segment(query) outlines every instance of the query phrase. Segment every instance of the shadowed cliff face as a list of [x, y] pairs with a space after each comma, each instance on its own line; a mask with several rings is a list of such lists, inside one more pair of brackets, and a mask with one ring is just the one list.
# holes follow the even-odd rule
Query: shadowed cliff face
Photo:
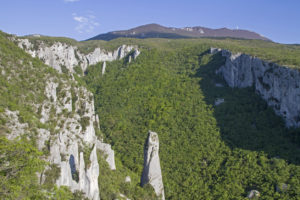
[[[258, 83], [253, 79], [255, 78], [253, 70], [245, 68], [253, 66], [257, 68], [264, 67], [260, 70], [264, 70], [266, 66], [255, 65], [257, 62], [257, 58], [252, 62], [244, 62], [250, 59], [249, 56], [238, 54], [230, 58], [222, 56], [225, 54], [220, 50], [211, 55], [209, 51], [199, 56], [200, 62], [203, 57], [210, 57], [209, 61], [200, 66], [196, 76], [203, 78], [199, 83], [205, 95], [205, 99], [207, 103], [214, 106], [214, 115], [221, 132], [222, 138], [230, 148], [235, 149], [241, 148], [253, 151], [262, 152], [266, 153], [271, 158], [280, 158], [297, 165], [300, 165], [300, 151], [298, 146], [300, 133], [299, 128], [286, 128], [284, 121], [289, 120], [281, 116], [276, 116], [275, 113], [280, 115], [275, 108], [269, 106], [265, 98], [255, 87], [266, 92], [279, 91], [279, 88], [266, 88], [261, 89], [262, 83], [257, 79]], [[262, 80], [272, 80], [269, 69], [267, 72], [261, 74], [267, 76]], [[216, 99], [221, 99], [225, 101], [219, 105], [215, 105]], [[237, 70], [244, 64], [244, 71]], [[283, 72], [292, 70], [283, 67]], [[283, 81], [287, 80], [287, 76], [282, 76]], [[278, 87], [280, 84], [275, 85], [269, 84], [273, 87]], [[238, 60], [240, 56], [246, 60]], [[278, 77], [272, 81], [279, 81]], [[293, 102], [286, 106], [293, 106]], [[281, 70], [274, 66], [276, 71]], [[232, 65], [232, 59], [236, 61]], [[286, 91], [293, 91], [292, 88]], [[227, 84], [233, 88], [226, 86]], [[294, 88], [296, 92], [298, 88]], [[281, 103], [287, 102], [283, 100]], [[293, 84], [288, 85], [293, 87]], [[263, 61], [258, 62], [263, 63]]]
[[232, 87], [242, 88], [254, 86], [256, 92], [267, 102], [267, 104], [273, 108], [276, 114], [280, 115], [285, 120], [287, 127], [300, 127], [300, 74], [299, 70], [289, 68], [266, 62], [248, 55], [242, 54], [234, 54], [223, 49], [221, 52], [226, 59], [225, 64], [216, 72], [222, 75], [229, 86]]

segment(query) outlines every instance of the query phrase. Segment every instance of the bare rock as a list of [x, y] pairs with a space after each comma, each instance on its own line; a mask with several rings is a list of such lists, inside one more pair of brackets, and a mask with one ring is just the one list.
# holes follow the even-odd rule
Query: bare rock
[[102, 67], [102, 75], [104, 75], [106, 67], [106, 62], [104, 60]]
[[95, 200], [99, 200], [100, 199], [98, 183], [99, 169], [98, 158], [97, 160], [96, 146], [94, 146], [90, 156], [90, 166], [87, 170], [86, 174], [89, 184], [90, 184], [89, 191], [85, 191], [86, 194], [88, 195], [89, 199]]
[[215, 48], [211, 47], [210, 49], [210, 53], [213, 54], [215, 54], [221, 51], [221, 49], [219, 48]]
[[125, 179], [125, 183], [130, 183], [131, 181], [131, 177], [130, 176], [126, 176]]
[[97, 148], [102, 151], [105, 155], [106, 159], [106, 161], [108, 164], [111, 170], [116, 170], [115, 160], [114, 155], [114, 151], [112, 149], [110, 144], [107, 144], [102, 142], [98, 140], [97, 139], [96, 144]]
[[276, 114], [282, 116], [286, 123], [286, 127], [300, 127], [300, 72], [299, 70], [277, 65], [273, 63], [270, 63], [249, 55], [238, 53], [233, 55], [230, 51], [222, 50], [222, 54], [226, 59], [225, 64], [218, 69], [215, 73], [222, 75], [225, 80], [230, 87], [244, 88], [253, 86], [258, 94], [266, 101], [268, 105], [272, 107]]
[[256, 199], [260, 197], [260, 192], [256, 190], [251, 190], [248, 195], [247, 197], [250, 199]]
[[128, 45], [124, 45], [120, 46], [117, 50], [111, 52], [100, 48], [101, 47], [96, 48], [91, 52], [87, 54], [81, 53], [77, 47], [63, 43], [59, 42], [55, 42], [50, 46], [44, 43], [42, 40], [38, 43], [34, 45], [27, 39], [18, 38], [17, 41], [19, 47], [23, 49], [33, 57], [37, 57], [43, 61], [46, 64], [51, 66], [58, 71], [61, 72], [64, 70], [61, 68], [66, 68], [69, 72], [74, 73], [74, 66], [79, 66], [84, 72], [89, 65], [93, 65], [99, 62], [116, 60], [124, 58], [128, 53], [134, 50], [134, 58], [136, 58], [140, 53], [136, 46]]
[[157, 196], [164, 200], [165, 199], [164, 192], [161, 169], [160, 165], [159, 152], [159, 141], [157, 133], [150, 131], [148, 133], [148, 138], [145, 145], [144, 150], [144, 167], [141, 180], [141, 186], [145, 186], [144, 185], [149, 183], [154, 189]]

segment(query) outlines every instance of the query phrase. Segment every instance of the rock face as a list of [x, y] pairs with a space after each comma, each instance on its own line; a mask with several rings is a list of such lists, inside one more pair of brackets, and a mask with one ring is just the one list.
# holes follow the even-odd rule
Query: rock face
[[[100, 200], [98, 181], [99, 171], [99, 167], [97, 155], [97, 150], [101, 151], [105, 157], [111, 169], [116, 171], [114, 156], [114, 152], [109, 144], [104, 143], [96, 137], [96, 130], [100, 128], [99, 119], [95, 112], [93, 94], [83, 87], [77, 85], [76, 81], [72, 80], [60, 80], [54, 77], [50, 77], [46, 82], [44, 92], [46, 98], [40, 105], [35, 105], [40, 115], [40, 122], [47, 127], [52, 123], [52, 129], [42, 128], [38, 129], [37, 140], [38, 149], [42, 150], [46, 148], [49, 152], [49, 157], [45, 159], [51, 164], [55, 164], [61, 171], [60, 175], [56, 181], [56, 186], [68, 186], [73, 192], [77, 190], [82, 191], [87, 198], [94, 200]], [[40, 58], [44, 63], [49, 65], [60, 72], [66, 69], [73, 73], [76, 66], [78, 66], [84, 71], [90, 65], [104, 60], [103, 69], [103, 74], [105, 73], [106, 61], [110, 61], [123, 58], [129, 53], [135, 58], [140, 54], [136, 46], [129, 46], [123, 45], [113, 52], [108, 52], [99, 48], [86, 55], [80, 53], [77, 47], [68, 45], [60, 42], [56, 42], [50, 46], [41, 41], [34, 44], [27, 39], [14, 39], [18, 41], [18, 46], [22, 48], [34, 57]], [[11, 120], [11, 125], [8, 124], [15, 134], [10, 134], [8, 137], [12, 139], [24, 133], [29, 124], [20, 124], [18, 118], [18, 113], [7, 110], [6, 114]], [[45, 180], [45, 173], [41, 173], [40, 180]], [[45, 170], [52, 170], [48, 166]], [[53, 121], [56, 122], [53, 129]], [[87, 161], [87, 157], [89, 157], [88, 164]]]
[[[94, 125], [96, 121], [96, 117], [94, 107], [93, 95], [83, 87], [77, 87], [71, 88], [68, 83], [57, 83], [53, 80], [50, 79], [46, 84], [45, 93], [48, 99], [43, 102], [41, 114], [41, 123], [47, 123], [49, 119], [56, 120], [59, 125], [55, 129], [58, 133], [57, 135], [51, 136], [45, 131], [40, 130], [38, 140], [39, 147], [40, 149], [44, 148], [43, 142], [48, 138], [50, 151], [49, 162], [58, 166], [61, 170], [60, 176], [56, 182], [57, 186], [68, 186], [73, 191], [80, 190], [90, 199], [96, 200], [100, 199], [98, 182], [99, 168], [97, 156], [96, 152], [97, 148], [95, 143], [98, 141], [95, 132], [96, 127]], [[84, 162], [84, 149], [92, 149], [90, 156], [90, 164], [87, 166]], [[48, 116], [51, 116], [51, 112], [55, 112], [54, 118]], [[67, 111], [67, 116], [63, 116]], [[43, 109], [49, 107], [52, 109]]]
[[[68, 186], [73, 192], [77, 190], [82, 191], [87, 198], [94, 200], [100, 200], [98, 181], [99, 173], [99, 167], [97, 155], [97, 150], [102, 151], [111, 169], [115, 170], [114, 152], [109, 144], [104, 143], [98, 139], [95, 133], [99, 126], [99, 122], [98, 117], [95, 113], [93, 95], [86, 88], [78, 86], [70, 81], [62, 80], [52, 77], [47, 80], [44, 92], [45, 100], [39, 104], [34, 105], [40, 114], [40, 122], [44, 124], [44, 128], [37, 128], [37, 145], [39, 150], [48, 151], [50, 155], [45, 159], [51, 164], [55, 164], [60, 170], [60, 174], [56, 182], [56, 186]], [[6, 126], [14, 132], [6, 137], [13, 139], [27, 132], [28, 127], [28, 123], [21, 123], [18, 115], [18, 111], [5, 110], [3, 114], [8, 120]], [[45, 172], [39, 175], [41, 180], [45, 180]], [[55, 126], [51, 129], [47, 128], [54, 120]], [[84, 157], [90, 158], [87, 164]], [[51, 170], [51, 167], [47, 167], [44, 171]]]
[[237, 54], [233, 54], [229, 51], [225, 50], [221, 50], [222, 55], [226, 58], [225, 64], [216, 71], [216, 73], [222, 75], [229, 86], [241, 88], [254, 86], [256, 91], [267, 103], [270, 106], [274, 109], [275, 113], [283, 117], [287, 127], [299, 127], [300, 125], [300, 71], [296, 69], [292, 69], [287, 67], [281, 66], [261, 60], [261, 59], [244, 54], [239, 53]]
[[96, 150], [96, 146], [94, 146], [90, 156], [90, 166], [87, 170], [86, 174], [88, 182], [90, 186], [88, 191], [86, 192], [88, 197], [91, 199], [95, 200], [100, 199], [99, 192], [98, 181], [99, 171], [99, 167]]
[[105, 73], [106, 67], [106, 62], [103, 62], [102, 69], [102, 75], [106, 74]]
[[258, 199], [260, 196], [260, 192], [256, 190], [251, 190], [248, 195], [247, 198], [250, 199]]
[[108, 164], [111, 170], [116, 170], [116, 168], [114, 156], [114, 152], [111, 148], [111, 145], [109, 144], [104, 143], [98, 140], [97, 139], [96, 144], [97, 148], [103, 152], [106, 156], [106, 161]]
[[[81, 191], [87, 199], [96, 200], [100, 200], [100, 192], [98, 183], [99, 171], [99, 166], [97, 152], [102, 151], [100, 155], [105, 157], [111, 169], [116, 170], [114, 156], [114, 152], [109, 144], [104, 143], [102, 139], [98, 139], [96, 135], [97, 130], [100, 129], [99, 119], [95, 112], [93, 94], [79, 84], [72, 75], [68, 76], [62, 76], [51, 70], [51, 73], [42, 73], [44, 76], [37, 77], [40, 83], [38, 89], [34, 89], [26, 105], [32, 107], [32, 113], [35, 123], [29, 124], [25, 122], [20, 111], [16, 110], [12, 111], [8, 107], [0, 112], [0, 118], [5, 119], [6, 135], [8, 139], [13, 139], [22, 135], [30, 139], [34, 136], [38, 149], [44, 152], [43, 158], [48, 164], [42, 173], [35, 173], [39, 176], [40, 184], [48, 183], [52, 185], [54, 182], [58, 186], [68, 186], [72, 192]], [[22, 48], [34, 57], [38, 57], [46, 64], [51, 66], [60, 72], [64, 70], [74, 71], [78, 66], [85, 70], [88, 65], [95, 64], [100, 61], [109, 61], [123, 58], [129, 54], [135, 59], [140, 53], [135, 46], [129, 46], [123, 45], [113, 52], [108, 52], [99, 48], [86, 55], [80, 53], [77, 47], [58, 42], [54, 42], [52, 45], [46, 44], [46, 41], [39, 40], [32, 43], [27, 39], [20, 39], [14, 36], [11, 40], [17, 43]], [[31, 62], [23, 67], [24, 69], [35, 70]], [[1, 75], [6, 75], [8, 71], [3, 69], [1, 65]], [[17, 77], [17, 72], [11, 69], [13, 75]], [[45, 177], [50, 173], [55, 172], [54, 176]], [[21, 84], [24, 79], [16, 79]], [[7, 80], [11, 80], [11, 75], [8, 75]], [[13, 66], [17, 69], [22, 68], [19, 66]], [[20, 64], [23, 64], [23, 60], [20, 60]], [[105, 73], [105, 66], [102, 72]], [[56, 173], [58, 169], [61, 173]], [[44, 67], [42, 63], [38, 63]]]
[[125, 179], [125, 183], [130, 183], [131, 181], [131, 177], [130, 176], [126, 176]]
[[159, 141], [157, 133], [150, 131], [149, 131], [147, 140], [145, 145], [144, 152], [144, 167], [141, 180], [141, 186], [145, 186], [144, 185], [149, 183], [154, 189], [157, 196], [164, 200], [165, 199], [164, 192], [161, 169], [160, 165], [159, 152]]
[[74, 67], [79, 66], [84, 72], [89, 65], [95, 64], [99, 62], [107, 61], [111, 61], [123, 58], [133, 51], [133, 58], [135, 59], [140, 53], [137, 46], [127, 45], [123, 45], [114, 51], [110, 52], [100, 48], [95, 48], [93, 52], [86, 54], [81, 53], [76, 46], [74, 46], [59, 42], [55, 42], [50, 46], [41, 41], [37, 44], [33, 44], [27, 39], [16, 39], [19, 47], [22, 48], [33, 57], [37, 57], [43, 61], [46, 64], [51, 66], [60, 72], [65, 68], [71, 72], [74, 72]]

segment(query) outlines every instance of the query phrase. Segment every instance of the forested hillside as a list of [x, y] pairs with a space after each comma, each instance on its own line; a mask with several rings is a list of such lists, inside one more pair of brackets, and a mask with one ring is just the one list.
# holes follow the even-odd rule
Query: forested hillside
[[[89, 67], [83, 80], [95, 95], [95, 105], [101, 121], [101, 129], [107, 142], [111, 143], [123, 164], [140, 175], [143, 167], [143, 155], [141, 154], [148, 130], [153, 130], [159, 134], [161, 163], [166, 199], [245, 199], [251, 190], [256, 190], [260, 192], [260, 199], [298, 199], [300, 192], [300, 162], [299, 129], [286, 129], [283, 122], [251, 88], [243, 89], [233, 89], [226, 86], [222, 79], [215, 74], [215, 70], [223, 64], [224, 58], [219, 54], [211, 55], [208, 50], [212, 44], [212, 40], [198, 41], [198, 46], [187, 40], [179, 40], [160, 43], [154, 40], [149, 40], [151, 48], [145, 48], [135, 62], [129, 63], [125, 60], [108, 62], [106, 74], [101, 75], [102, 63]], [[238, 50], [252, 51], [250, 41], [237, 41], [229, 42], [225, 40], [215, 43], [219, 46], [234, 48]], [[263, 53], [263, 48], [256, 47], [260, 55], [268, 57], [268, 53]], [[224, 99], [224, 103], [216, 106], [215, 99]], [[243, 47], [240, 43], [248, 43], [248, 47]], [[269, 43], [266, 48], [271, 48], [273, 44]], [[281, 50], [275, 49], [274, 55]]]
[[[41, 112], [36, 112], [36, 106], [43, 102], [46, 98], [44, 94], [45, 83], [48, 78], [56, 76], [58, 81], [66, 80], [65, 75], [60, 75], [53, 69], [45, 65], [39, 60], [31, 57], [6, 38], [6, 34], [0, 32], [0, 69], [1, 73], [0, 78], [0, 158], [0, 199], [65, 199], [82, 198], [80, 194], [72, 194], [70, 190], [65, 187], [57, 188], [54, 183], [58, 175], [58, 170], [47, 171], [48, 177], [44, 185], [40, 185], [38, 177], [35, 173], [41, 173], [49, 163], [42, 159], [50, 153], [45, 147], [44, 152], [37, 149], [37, 137], [39, 128], [48, 128], [53, 130], [56, 122], [53, 121], [43, 125], [39, 120]], [[19, 135], [21, 136], [9, 141], [6, 137], [11, 139]]]
[[[46, 170], [49, 163], [44, 160], [49, 155], [50, 139], [43, 144], [47, 147], [39, 151], [37, 147], [40, 129], [48, 129], [52, 138], [57, 138], [65, 120], [74, 116], [77, 112], [64, 110], [56, 115], [52, 108], [48, 123], [41, 123], [41, 104], [46, 100], [45, 89], [47, 80], [52, 79], [63, 86], [56, 89], [59, 98], [65, 97], [64, 88], [70, 86], [73, 90], [69, 100], [78, 101], [73, 93], [75, 89], [84, 86], [94, 93], [95, 106], [99, 117], [101, 132], [97, 128], [96, 135], [112, 146], [116, 156], [116, 170], [112, 171], [106, 162], [102, 152], [98, 150], [99, 176], [98, 180], [101, 199], [123, 199], [127, 197], [131, 199], [156, 199], [150, 184], [143, 188], [139, 187], [143, 166], [143, 151], [148, 130], [158, 132], [160, 144], [159, 154], [166, 199], [245, 199], [250, 191], [257, 190], [260, 194], [260, 199], [300, 199], [300, 130], [295, 128], [287, 129], [282, 118], [276, 115], [252, 88], [238, 89], [229, 88], [223, 79], [214, 72], [226, 61], [220, 53], [210, 54], [211, 47], [228, 49], [233, 52], [243, 52], [279, 64], [292, 67], [300, 67], [299, 53], [300, 49], [295, 45], [284, 45], [268, 42], [252, 40], [212, 39], [188, 39], [180, 40], [158, 39], [119, 39], [108, 42], [102, 41], [93, 41], [79, 42], [65, 38], [41, 37], [28, 39], [35, 45], [41, 41], [50, 46], [58, 41], [65, 44], [77, 46], [80, 51], [87, 53], [98, 47], [111, 51], [122, 44], [137, 45], [141, 53], [136, 59], [129, 59], [130, 54], [123, 59], [106, 63], [106, 72], [102, 74], [103, 63], [89, 66], [85, 74], [66, 71], [60, 74], [37, 59], [31, 57], [9, 40], [12, 36], [0, 33], [0, 154], [1, 158], [0, 165], [0, 197], [7, 199], [84, 199], [82, 192], [72, 192], [66, 187], [56, 187], [55, 183], [59, 175], [59, 169], [52, 165], [50, 170]], [[35, 172], [45, 172], [47, 178], [42, 185]], [[91, 152], [91, 148], [80, 149], [88, 156]], [[15, 134], [24, 136], [14, 140], [10, 140]], [[131, 177], [131, 182], [124, 183], [127, 176]], [[84, 117], [79, 124], [85, 127]], [[13, 130], [14, 124], [22, 126]], [[84, 163], [89, 163], [87, 156]]]
[[[82, 117], [81, 113], [85, 113], [86, 107], [78, 112], [74, 109], [82, 99], [84, 94], [84, 89], [81, 84], [73, 80], [70, 74], [61, 74], [38, 59], [32, 57], [9, 40], [10, 35], [0, 32], [0, 199], [31, 199], [76, 200], [87, 199], [83, 192], [77, 190], [72, 192], [69, 187], [63, 186], [57, 187], [58, 178], [63, 175], [60, 168], [57, 164], [53, 164], [49, 157], [54, 149], [60, 149], [53, 144], [57, 138], [62, 139], [62, 135], [67, 135], [64, 131], [72, 129], [69, 127], [66, 129], [64, 123], [71, 124], [68, 120], [72, 119], [76, 115], [80, 115], [78, 118], [79, 122], [76, 126], [76, 131], [82, 126], [86, 128], [89, 122], [87, 117]], [[152, 188], [148, 187], [144, 188], [140, 187], [140, 178], [139, 174], [134, 173], [126, 167], [116, 158], [117, 170], [112, 171], [109, 167], [102, 152], [97, 150], [100, 175], [98, 179], [101, 199], [113, 199], [117, 198], [122, 199], [126, 197], [133, 199], [155, 199], [155, 195]], [[52, 80], [61, 87], [56, 87], [52, 93], [57, 94], [56, 99], [51, 98], [51, 104], [44, 106], [48, 93], [46, 92], [48, 80]], [[84, 159], [87, 166], [90, 165], [89, 156], [92, 149], [87, 145], [80, 148], [80, 152], [86, 153]], [[60, 101], [65, 98], [69, 100], [63, 102], [62, 106], [68, 105], [72, 108], [70, 113], [67, 109], [61, 109], [59, 114], [56, 110]], [[41, 120], [46, 111], [43, 108], [47, 106], [50, 112], [47, 122]], [[69, 163], [68, 156], [60, 154], [63, 160]], [[130, 183], [125, 183], [126, 176], [130, 176], [131, 180]], [[73, 177], [78, 183], [78, 170]], [[96, 130], [96, 134], [101, 138], [100, 130]], [[76, 135], [77, 140], [85, 131], [81, 131], [80, 135]], [[68, 97], [68, 88], [71, 89], [71, 96]], [[82, 96], [76, 96], [76, 91], [81, 94]], [[42, 133], [47, 133], [48, 131], [49, 135], [43, 136]], [[74, 101], [70, 105], [67, 101]]]

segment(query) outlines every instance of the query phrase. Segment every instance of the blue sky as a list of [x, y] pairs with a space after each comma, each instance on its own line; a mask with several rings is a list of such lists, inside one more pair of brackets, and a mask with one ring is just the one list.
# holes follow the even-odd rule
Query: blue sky
[[300, 43], [300, 0], [191, 0], [1, 0], [0, 15], [0, 30], [10, 33], [21, 35], [32, 34], [37, 33], [52, 36], [61, 36], [70, 37], [79, 40], [83, 40], [89, 38], [98, 34], [116, 30], [128, 29], [137, 26], [149, 23], [157, 23], [166, 26], [178, 27], [191, 26], [203, 26], [211, 28], [237, 28], [251, 30], [261, 34], [271, 39], [276, 42], [285, 43]]

